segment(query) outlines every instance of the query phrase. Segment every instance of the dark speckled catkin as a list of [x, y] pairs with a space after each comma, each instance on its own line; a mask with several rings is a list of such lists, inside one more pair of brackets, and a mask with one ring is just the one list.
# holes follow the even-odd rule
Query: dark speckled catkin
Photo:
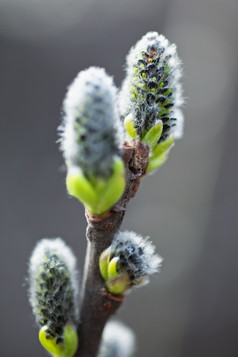
[[29, 266], [30, 298], [30, 302], [38, 324], [42, 326], [47, 326], [46, 335], [50, 338], [55, 338], [57, 342], [63, 342], [63, 333], [65, 324], [69, 321], [76, 324], [77, 316], [76, 299], [77, 289], [75, 265], [75, 259], [71, 251], [60, 238], [51, 240], [49, 239], [44, 239], [39, 242], [33, 252], [31, 257]]
[[178, 57], [175, 45], [169, 43], [165, 37], [155, 32], [149, 32], [131, 49], [127, 58], [127, 74], [120, 95], [120, 106], [122, 115], [132, 114], [132, 118], [133, 124], [140, 138], [161, 120], [163, 124], [163, 130], [159, 141], [164, 141], [172, 134], [176, 135], [176, 126], [181, 127], [182, 115], [178, 108], [183, 104], [181, 85], [180, 83], [181, 71], [181, 62]]

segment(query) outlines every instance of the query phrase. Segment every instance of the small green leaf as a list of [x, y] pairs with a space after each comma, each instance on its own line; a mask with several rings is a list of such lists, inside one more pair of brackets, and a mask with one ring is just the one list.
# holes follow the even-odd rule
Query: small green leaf
[[90, 183], [83, 174], [82, 172], [78, 173], [72, 173], [71, 175], [70, 171], [66, 178], [66, 184], [69, 194], [75, 197], [81, 201], [89, 210], [90, 212], [90, 207], [94, 207], [97, 203], [98, 199], [96, 193], [94, 189]]
[[150, 145], [151, 149], [155, 149], [154, 148], [158, 142], [161, 136], [163, 128], [163, 124], [162, 121], [158, 121], [160, 122], [158, 123], [149, 130], [144, 137], [142, 141], [145, 143]]
[[125, 272], [123, 273], [121, 273], [118, 277], [114, 279], [108, 280], [106, 284], [108, 291], [114, 294], [123, 294], [127, 288], [130, 283], [129, 275]]
[[103, 251], [103, 252], [100, 256], [99, 261], [99, 265], [100, 271], [102, 276], [105, 281], [108, 280], [108, 266], [110, 259], [110, 247]]
[[148, 167], [146, 173], [148, 173], [156, 169], [160, 166], [165, 162], [167, 157], [166, 152], [165, 153], [157, 157], [153, 157], [153, 156], [150, 158]]
[[75, 173], [73, 172], [68, 174], [66, 180], [66, 184], [69, 194], [70, 194], [80, 200], [85, 206], [91, 214], [101, 215], [109, 210], [121, 197], [123, 193], [125, 188], [125, 184], [124, 163], [120, 157], [115, 157], [114, 162], [113, 172], [110, 178], [105, 180], [101, 179], [93, 180], [93, 183], [85, 177], [81, 171]]
[[96, 186], [96, 189], [99, 197], [97, 209], [95, 213], [96, 214], [100, 215], [108, 211], [121, 197], [124, 192], [126, 183], [125, 180], [125, 173], [124, 164], [121, 158], [120, 159], [119, 157], [115, 159], [114, 166], [114, 170], [112, 175], [104, 184], [104, 189], [99, 191]]
[[129, 140], [130, 139], [134, 139], [138, 137], [138, 135], [136, 129], [134, 128], [131, 114], [130, 114], [125, 118], [124, 122], [124, 126]]
[[109, 280], [118, 277], [119, 273], [117, 271], [117, 264], [119, 260], [119, 257], [115, 257], [109, 262], [108, 269], [108, 278]]
[[146, 172], [148, 173], [156, 169], [160, 166], [166, 161], [167, 157], [168, 151], [171, 147], [174, 141], [174, 137], [171, 137], [165, 141], [163, 141], [156, 145], [154, 149], [152, 150], [152, 154], [149, 160], [149, 164]]
[[62, 343], [57, 343], [55, 338], [50, 338], [46, 335], [47, 325], [42, 327], [39, 332], [39, 339], [43, 347], [50, 353], [54, 356], [57, 357], [73, 357], [77, 349], [78, 343], [78, 339], [76, 329], [71, 324], [67, 324], [64, 329], [64, 336], [63, 334], [64, 342]]
[[77, 349], [78, 345], [78, 338], [76, 330], [71, 324], [67, 324], [64, 329], [64, 337], [65, 349], [63, 357], [73, 357]]
[[157, 157], [159, 156], [169, 149], [172, 145], [174, 141], [174, 137], [173, 136], [168, 139], [164, 141], [163, 141], [156, 146], [152, 152], [152, 156], [156, 156]]
[[45, 331], [47, 330], [47, 326], [44, 326], [40, 329], [39, 334], [39, 339], [43, 347], [54, 356], [57, 357], [63, 357], [64, 355], [64, 345], [61, 343], [56, 344], [56, 339], [47, 337]]

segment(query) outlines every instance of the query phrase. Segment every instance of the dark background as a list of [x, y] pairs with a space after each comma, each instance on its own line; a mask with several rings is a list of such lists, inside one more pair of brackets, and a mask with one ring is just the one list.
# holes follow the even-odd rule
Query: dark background
[[93, 65], [105, 67], [119, 86], [124, 75], [123, 71], [124, 59], [130, 47], [148, 31], [154, 30], [164, 34], [171, 42], [175, 42], [184, 64], [184, 86], [187, 103], [184, 111], [186, 120], [184, 138], [175, 145], [166, 164], [155, 174], [144, 180], [136, 197], [129, 205], [123, 227], [151, 237], [164, 259], [162, 272], [153, 278], [151, 284], [130, 294], [117, 316], [135, 330], [137, 337], [137, 357], [238, 357], [238, 253], [237, 202], [238, 162], [237, 158], [238, 108], [238, 82], [237, 67], [238, 59], [237, 32], [238, 0], [122, 0], [118, 1], [102, 0], [0, 0], [1, 89], [0, 170], [0, 236], [1, 312], [0, 355], [6, 357], [44, 356], [44, 352], [37, 340], [38, 332], [28, 304], [24, 281], [27, 274], [27, 262], [34, 246], [39, 238], [61, 236], [78, 253], [80, 269], [82, 269], [86, 245], [84, 236], [86, 226], [82, 204], [67, 196], [64, 182], [63, 161], [56, 144], [61, 105], [67, 86], [79, 71]]

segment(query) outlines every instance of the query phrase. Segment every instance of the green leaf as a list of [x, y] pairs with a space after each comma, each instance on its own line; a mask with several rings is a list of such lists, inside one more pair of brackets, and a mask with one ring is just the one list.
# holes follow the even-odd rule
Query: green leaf
[[151, 157], [149, 163], [146, 173], [148, 173], [156, 169], [160, 166], [165, 162], [167, 157], [166, 153], [163, 154], [157, 157]]
[[104, 185], [103, 189], [96, 188], [98, 196], [98, 204], [97, 209], [94, 213], [100, 215], [108, 211], [121, 197], [124, 192], [126, 183], [125, 180], [125, 172], [124, 165], [123, 161], [119, 158], [117, 158], [114, 163], [114, 170], [112, 176], [106, 181], [104, 181]]
[[152, 152], [152, 156], [156, 156], [157, 157], [164, 153], [165, 152], [171, 147], [174, 142], [174, 138], [173, 136], [168, 139], [164, 141], [163, 141], [156, 146]]
[[42, 327], [39, 332], [39, 339], [43, 347], [50, 353], [54, 356], [57, 357], [73, 357], [77, 349], [78, 343], [78, 339], [76, 330], [74, 326], [70, 324], [67, 324], [64, 329], [64, 343], [57, 343], [55, 338], [50, 338], [46, 335], [47, 325]]
[[68, 173], [66, 180], [66, 184], [69, 194], [75, 197], [81, 201], [85, 206], [91, 214], [101, 215], [109, 210], [121, 197], [124, 191], [125, 187], [125, 174], [124, 163], [120, 157], [115, 157], [114, 162], [113, 172], [110, 178], [105, 180], [101, 179], [94, 179], [93, 182], [89, 180], [85, 177], [81, 171], [74, 173], [73, 171]]
[[96, 193], [94, 189], [90, 183], [83, 174], [82, 172], [78, 173], [72, 173], [71, 175], [70, 171], [66, 178], [66, 186], [69, 193], [71, 195], [75, 197], [81, 201], [87, 208], [92, 207], [93, 207], [97, 204], [98, 198]]
[[163, 124], [161, 120], [159, 123], [158, 123], [149, 130], [144, 137], [142, 141], [146, 144], [150, 145], [151, 149], [155, 149], [154, 148], [158, 142], [161, 136], [163, 128]]
[[119, 260], [119, 257], [115, 257], [109, 262], [108, 267], [108, 278], [109, 280], [118, 277], [119, 273], [117, 271], [117, 264]]
[[128, 139], [133, 139], [138, 138], [138, 135], [136, 129], [134, 128], [131, 114], [130, 114], [125, 118], [124, 122], [124, 126], [128, 137]]
[[78, 338], [76, 330], [71, 324], [67, 324], [64, 329], [64, 340], [65, 346], [64, 357], [73, 357], [77, 349], [78, 345]]
[[110, 247], [103, 251], [103, 252], [100, 256], [99, 261], [99, 265], [100, 271], [102, 276], [105, 281], [108, 280], [108, 266], [110, 259], [110, 251], [111, 251]]
[[114, 279], [108, 280], [106, 284], [108, 291], [114, 294], [123, 294], [128, 287], [130, 283], [129, 275], [125, 272], [123, 273], [121, 273], [118, 277]]
[[149, 160], [149, 164], [146, 173], [148, 173], [156, 169], [160, 166], [166, 161], [167, 157], [168, 151], [171, 147], [174, 141], [174, 137], [171, 137], [165, 141], [163, 141], [155, 146], [155, 147], [152, 151], [152, 152], [151, 156]]
[[57, 357], [63, 357], [64, 355], [64, 345], [61, 343], [56, 344], [56, 339], [47, 337], [45, 331], [47, 330], [47, 326], [44, 326], [40, 329], [39, 334], [39, 339], [43, 347], [54, 356]]

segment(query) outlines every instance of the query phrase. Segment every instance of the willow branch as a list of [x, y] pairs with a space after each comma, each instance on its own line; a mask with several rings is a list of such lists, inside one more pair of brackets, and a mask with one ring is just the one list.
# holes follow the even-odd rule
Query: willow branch
[[126, 171], [126, 188], [122, 197], [112, 210], [101, 216], [94, 216], [86, 211], [86, 217], [88, 224], [86, 235], [87, 239], [87, 249], [81, 293], [80, 323], [78, 330], [78, 336], [79, 346], [75, 357], [95, 357], [99, 348], [102, 332], [105, 324], [112, 314], [116, 312], [124, 299], [124, 295], [114, 295], [107, 292], [105, 288], [105, 283], [100, 273], [99, 266], [99, 258], [102, 252], [111, 245], [112, 240], [115, 234], [119, 229], [125, 214], [128, 201], [136, 194], [139, 186], [141, 177], [145, 174], [148, 164], [149, 148], [139, 141], [135, 140], [131, 144], [125, 143], [124, 148], [124, 160]]

